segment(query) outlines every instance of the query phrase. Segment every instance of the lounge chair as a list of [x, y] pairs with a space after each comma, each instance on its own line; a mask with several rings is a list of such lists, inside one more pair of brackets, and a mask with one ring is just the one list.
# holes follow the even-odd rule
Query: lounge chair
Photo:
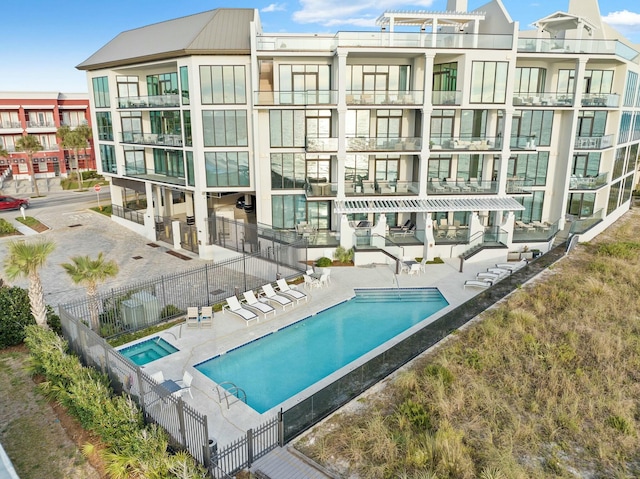
[[187, 316], [186, 323], [187, 327], [199, 327], [199, 314], [198, 307], [188, 307], [187, 310]]
[[416, 226], [417, 225], [413, 224], [408, 228], [406, 229], [401, 231], [397, 231], [392, 233], [392, 236], [396, 237], [397, 236], [411, 236], [415, 235], [416, 230]]
[[492, 286], [492, 282], [488, 280], [466, 280], [464, 284], [464, 286], [465, 290], [467, 286], [486, 288]]
[[489, 272], [479, 272], [481, 273], [477, 273], [476, 278], [480, 280], [489, 280], [495, 283], [496, 282], [503, 278], [503, 275], [498, 274]]
[[527, 265], [527, 261], [525, 260], [519, 260], [521, 261], [510, 263], [501, 263], [495, 264], [496, 268], [504, 269], [512, 271], [516, 271], [526, 265]]
[[200, 326], [202, 327], [206, 326], [211, 327], [213, 326], [213, 308], [210, 306], [204, 306], [201, 308], [200, 317]]
[[392, 234], [395, 232], [399, 232], [403, 231], [407, 229], [411, 226], [412, 222], [410, 218], [402, 225], [395, 226], [389, 228], [389, 232]]
[[266, 317], [270, 313], [276, 314], [276, 309], [270, 305], [264, 302], [259, 301], [252, 290], [250, 290], [243, 293], [244, 299], [244, 303], [248, 309], [256, 310], [258, 312], [262, 313]]
[[308, 301], [308, 295], [296, 289], [291, 288], [285, 279], [279, 279], [275, 282], [277, 283], [278, 291], [283, 295], [292, 299], [299, 303], [301, 300]]
[[283, 310], [288, 306], [295, 306], [292, 300], [282, 295], [278, 295], [274, 290], [271, 284], [266, 284], [261, 287], [262, 291], [261, 296], [267, 299], [268, 301], [282, 306]]
[[227, 304], [223, 307], [223, 312], [227, 310], [243, 318], [247, 323], [247, 327], [251, 320], [259, 320], [258, 315], [254, 312], [248, 309], [242, 307], [236, 296], [233, 296], [225, 299]]

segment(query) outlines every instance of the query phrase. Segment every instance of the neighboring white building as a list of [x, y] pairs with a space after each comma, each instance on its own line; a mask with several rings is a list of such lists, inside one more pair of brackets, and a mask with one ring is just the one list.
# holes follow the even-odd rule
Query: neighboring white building
[[[257, 9], [218, 9], [123, 32], [77, 67], [87, 71], [98, 165], [111, 180], [115, 219], [153, 240], [170, 239], [176, 246], [198, 251], [201, 257], [216, 259], [216, 235], [212, 234], [212, 219], [241, 196], [256, 210], [242, 219], [308, 236], [310, 259], [322, 256], [339, 244], [364, 250], [385, 246], [400, 255], [456, 257], [479, 243], [506, 245], [500, 254], [525, 247], [548, 250], [556, 236], [582, 232], [581, 239], [591, 239], [629, 209], [640, 140], [640, 49], [601, 21], [597, 0], [570, 0], [568, 12], [556, 12], [536, 22], [537, 30], [520, 31], [499, 0], [468, 12], [466, 0], [449, 0], [446, 12], [387, 12], [378, 17], [379, 30], [331, 34], [263, 34]], [[406, 230], [388, 227], [402, 224], [415, 226]]]

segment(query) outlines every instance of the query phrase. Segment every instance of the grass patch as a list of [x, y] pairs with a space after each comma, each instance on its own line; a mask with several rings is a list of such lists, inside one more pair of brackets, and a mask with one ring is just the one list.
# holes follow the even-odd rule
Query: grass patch
[[112, 215], [112, 206], [111, 204], [100, 207], [95, 207], [89, 208], [92, 210], [102, 214], [109, 217]]
[[5, 236], [15, 235], [19, 233], [11, 223], [2, 218], [0, 218], [0, 237]]
[[488, 478], [538, 479], [553, 477], [640, 477], [640, 450], [638, 432], [640, 417], [640, 300], [640, 242], [640, 211], [633, 210], [589, 245], [581, 245], [534, 283], [524, 286], [481, 316], [483, 320], [459, 331], [451, 342], [420, 358], [367, 400], [330, 419], [296, 443], [296, 447], [339, 475], [382, 479], [391, 477]]
[[25, 218], [19, 217], [16, 218], [16, 222], [17, 221], [32, 229], [37, 232], [42, 232], [48, 230], [49, 228], [34, 217], [26, 216]]

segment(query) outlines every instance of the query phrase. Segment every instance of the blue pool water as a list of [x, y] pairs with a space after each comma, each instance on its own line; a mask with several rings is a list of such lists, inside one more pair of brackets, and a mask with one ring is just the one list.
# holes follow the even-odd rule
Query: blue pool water
[[246, 392], [247, 404], [260, 413], [267, 411], [391, 339], [445, 307], [448, 303], [437, 288], [422, 288], [418, 289], [383, 289], [357, 290], [354, 298], [221, 355], [214, 357], [195, 366], [200, 372], [219, 384], [228, 380]]
[[167, 356], [178, 351], [179, 350], [163, 339], [156, 336], [140, 343], [120, 349], [119, 352], [137, 365], [142, 366], [148, 363]]

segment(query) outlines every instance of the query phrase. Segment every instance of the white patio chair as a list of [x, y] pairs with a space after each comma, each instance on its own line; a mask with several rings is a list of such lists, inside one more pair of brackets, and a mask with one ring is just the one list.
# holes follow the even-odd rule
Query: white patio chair
[[199, 314], [198, 307], [188, 307], [187, 310], [187, 316], [186, 323], [187, 327], [199, 327]]
[[303, 275], [304, 281], [304, 287], [308, 289], [311, 289], [315, 287], [319, 287], [319, 280], [310, 276], [309, 274], [305, 274]]
[[188, 392], [191, 398], [194, 399], [191, 390], [191, 385], [193, 380], [193, 376], [188, 372], [184, 371], [182, 380], [175, 381], [180, 385], [181, 385], [181, 389], [180, 389], [173, 394], [179, 398], [183, 393]]
[[212, 327], [213, 325], [213, 307], [209, 306], [204, 306], [201, 308], [200, 319], [200, 326], [204, 327], [205, 326]]

